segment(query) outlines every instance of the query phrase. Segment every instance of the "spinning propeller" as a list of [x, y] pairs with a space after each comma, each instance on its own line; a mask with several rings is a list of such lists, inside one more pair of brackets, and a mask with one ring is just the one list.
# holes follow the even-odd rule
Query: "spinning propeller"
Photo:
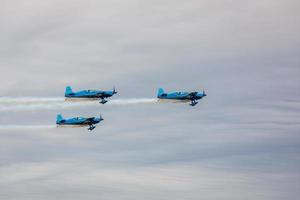
[[100, 113], [100, 121], [104, 120], [104, 119]]
[[117, 94], [117, 90], [116, 92], [115, 87], [113, 87], [113, 94]]

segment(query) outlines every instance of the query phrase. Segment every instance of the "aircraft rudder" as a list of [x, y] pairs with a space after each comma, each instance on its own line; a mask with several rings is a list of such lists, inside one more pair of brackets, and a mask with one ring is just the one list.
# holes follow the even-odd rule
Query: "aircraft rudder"
[[157, 97], [158, 96], [159, 96], [163, 94], [164, 93], [164, 89], [163, 88], [159, 88], [158, 91]]
[[60, 114], [58, 114], [56, 120], [57, 124], [58, 123], [62, 120], [63, 120], [63, 116]]
[[65, 96], [69, 95], [69, 94], [73, 93], [71, 86], [66, 86], [65, 92]]

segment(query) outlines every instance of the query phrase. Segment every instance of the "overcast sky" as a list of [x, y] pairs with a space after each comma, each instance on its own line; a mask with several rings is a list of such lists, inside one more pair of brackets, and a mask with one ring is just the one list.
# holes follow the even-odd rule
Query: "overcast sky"
[[[12, 109], [0, 109], [0, 199], [67, 199], [178, 200], [252, 199], [265, 200], [298, 199], [300, 194], [300, 36], [299, 0], [256, 0], [252, 1], [230, 0], [184, 0], [147, 1], [139, 0], [80, 1], [76, 0], [0, 0], [0, 97], [63, 97], [65, 85], [72, 85], [74, 90], [87, 89], [110, 89], [115, 85], [119, 93], [111, 99], [142, 98], [155, 98], [158, 86], [168, 91], [184, 90], [192, 91], [205, 89], [208, 95], [194, 108], [187, 104], [153, 103], [122, 105], [91, 105], [76, 107], [66, 107], [29, 109], [20, 109], [19, 105]], [[100, 111], [105, 119], [91, 134], [86, 128], [72, 129], [58, 128], [54, 126], [56, 114], [61, 112], [65, 117], [98, 115]]]

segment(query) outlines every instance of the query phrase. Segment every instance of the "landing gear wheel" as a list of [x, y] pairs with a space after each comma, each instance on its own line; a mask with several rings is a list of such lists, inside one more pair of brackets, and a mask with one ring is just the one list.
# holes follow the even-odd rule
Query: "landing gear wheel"
[[95, 127], [95, 126], [91, 126], [87, 129], [90, 131], [91, 131], [96, 128]]
[[103, 99], [98, 103], [104, 104], [107, 103], [107, 100]]
[[193, 106], [197, 105], [198, 102], [194, 101], [192, 101], [191, 104], [188, 105]]

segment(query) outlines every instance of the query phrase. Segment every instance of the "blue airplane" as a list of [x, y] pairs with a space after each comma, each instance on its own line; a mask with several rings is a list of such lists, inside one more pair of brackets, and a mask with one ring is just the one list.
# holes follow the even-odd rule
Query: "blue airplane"
[[71, 87], [69, 86], [67, 86], [65, 90], [65, 95], [66, 99], [84, 99], [93, 100], [97, 100], [101, 99], [101, 101], [99, 103], [105, 104], [108, 101], [104, 99], [107, 98], [111, 97], [115, 94], [117, 94], [117, 93], [114, 87], [112, 91], [88, 90], [84, 90], [76, 92], [73, 92]]
[[192, 102], [188, 105], [194, 106], [198, 103], [197, 100], [201, 99], [206, 96], [207, 96], [204, 90], [202, 91], [204, 92], [177, 92], [165, 93], [163, 89], [159, 87], [157, 97], [160, 100], [168, 100], [173, 101], [173, 100], [181, 102], [187, 102], [191, 101]]
[[95, 117], [91, 117], [87, 118], [83, 117], [78, 117], [66, 119], [63, 118], [61, 114], [58, 114], [57, 117], [56, 122], [57, 126], [61, 126], [78, 127], [89, 126], [88, 130], [92, 131], [92, 130], [96, 128], [94, 125], [99, 123], [104, 120], [100, 114], [100, 116], [99, 118]]

